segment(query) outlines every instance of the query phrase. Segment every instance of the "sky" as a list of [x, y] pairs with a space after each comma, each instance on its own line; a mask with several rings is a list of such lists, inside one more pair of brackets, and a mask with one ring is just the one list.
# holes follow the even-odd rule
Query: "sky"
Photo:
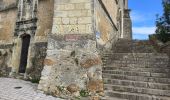
[[162, 0], [129, 0], [129, 9], [131, 9], [131, 16], [133, 27], [132, 26], [133, 34], [133, 39], [138, 39], [143, 40], [148, 39], [148, 35], [154, 33], [156, 28], [155, 27], [156, 14], [162, 15], [163, 8], [162, 7]]

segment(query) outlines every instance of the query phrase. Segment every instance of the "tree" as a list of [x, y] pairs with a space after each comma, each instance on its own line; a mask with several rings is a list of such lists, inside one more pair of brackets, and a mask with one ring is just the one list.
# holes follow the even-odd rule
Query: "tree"
[[156, 28], [157, 38], [163, 42], [165, 42], [170, 41], [170, 0], [164, 0], [162, 1], [163, 9], [163, 14], [160, 18], [157, 14], [156, 24], [157, 30]]

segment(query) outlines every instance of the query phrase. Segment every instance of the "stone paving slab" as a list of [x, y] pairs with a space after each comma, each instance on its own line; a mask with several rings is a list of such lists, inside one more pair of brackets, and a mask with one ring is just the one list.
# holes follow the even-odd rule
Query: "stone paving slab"
[[5, 78], [0, 78], [0, 100], [64, 100], [62, 99], [61, 99], [50, 96], [44, 94], [40, 91], [37, 90], [37, 84], [34, 84], [30, 82], [17, 79]]

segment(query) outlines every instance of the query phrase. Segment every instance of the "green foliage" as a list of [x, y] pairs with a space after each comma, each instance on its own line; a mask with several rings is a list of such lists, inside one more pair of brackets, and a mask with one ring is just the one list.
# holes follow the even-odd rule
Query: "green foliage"
[[63, 86], [57, 86], [58, 90], [61, 92], [63, 92], [65, 87]]
[[0, 71], [0, 77], [3, 77], [3, 75]]
[[34, 83], [39, 83], [40, 79], [32, 79], [31, 82]]
[[165, 42], [170, 41], [170, 0], [164, 0], [162, 4], [163, 4], [163, 6], [164, 12], [162, 16], [160, 18], [157, 14], [156, 24], [157, 30], [156, 28], [157, 37], [158, 39], [165, 43]]
[[161, 33], [156, 35], [157, 39], [158, 39], [165, 43], [169, 41], [170, 41], [170, 34], [164, 34], [163, 32]]
[[32, 78], [31, 80], [30, 78], [26, 80], [29, 81], [33, 83], [39, 83], [40, 79], [36, 78]]
[[89, 92], [86, 90], [81, 90], [80, 92], [80, 96], [83, 97], [88, 97], [89, 96]]

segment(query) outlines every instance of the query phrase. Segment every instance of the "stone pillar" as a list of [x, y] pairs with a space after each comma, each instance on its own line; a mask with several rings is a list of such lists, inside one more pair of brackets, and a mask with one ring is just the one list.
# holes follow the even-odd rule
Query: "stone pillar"
[[92, 95], [98, 95], [103, 93], [102, 70], [102, 64], [100, 56], [98, 54], [96, 46], [96, 39], [94, 31], [93, 20], [93, 6], [94, 0], [55, 0], [54, 7], [53, 25], [52, 32], [48, 37], [48, 41], [47, 54], [46, 58], [44, 62], [44, 70], [43, 68], [41, 79], [39, 83], [38, 89], [42, 90], [55, 96], [56, 96], [68, 99], [77, 97], [85, 95], [85, 96]]
[[132, 38], [132, 23], [129, 13], [131, 12], [129, 11], [131, 10], [128, 9], [124, 10], [123, 23], [124, 21], [123, 26], [123, 31], [124, 29], [123, 33], [123, 37], [124, 39], [128, 39], [131, 40]]
[[125, 0], [125, 9], [128, 9], [128, 0]]
[[11, 62], [12, 70], [10, 74], [10, 76], [12, 76], [18, 73], [20, 61], [21, 50], [22, 44], [22, 39], [20, 37], [16, 37], [14, 40], [14, 44], [12, 56], [12, 62], [11, 60], [12, 64]]

